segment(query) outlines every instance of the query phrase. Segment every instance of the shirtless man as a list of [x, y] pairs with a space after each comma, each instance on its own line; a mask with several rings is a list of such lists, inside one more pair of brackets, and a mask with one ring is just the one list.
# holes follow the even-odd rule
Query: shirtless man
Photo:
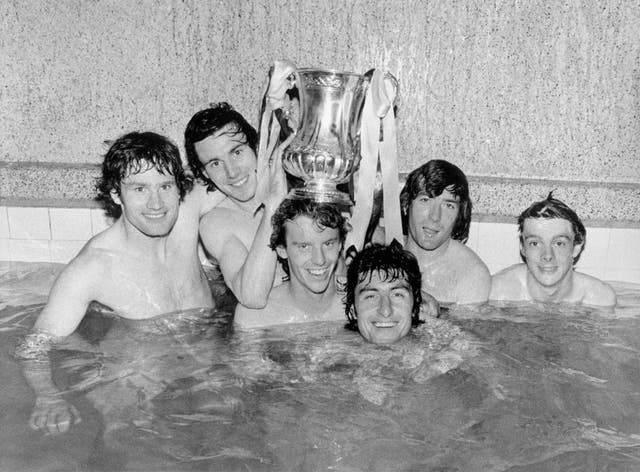
[[264, 308], [260, 309], [252, 309], [238, 304], [234, 321], [239, 327], [250, 328], [279, 324], [329, 320], [344, 320], [344, 311], [341, 293], [336, 289], [335, 274], [338, 266], [345, 237], [349, 229], [349, 225], [336, 206], [307, 199], [285, 199], [273, 216], [273, 230], [270, 246], [276, 253], [290, 279], [281, 285], [274, 287]]
[[401, 194], [401, 203], [404, 223], [407, 233], [406, 248], [416, 256], [420, 266], [423, 290], [433, 296], [441, 303], [457, 303], [461, 304], [484, 303], [488, 298], [491, 282], [491, 276], [484, 262], [470, 249], [464, 245], [468, 237], [472, 208], [466, 176], [458, 167], [444, 160], [431, 160], [410, 173]]
[[90, 303], [94, 301], [111, 308], [120, 317], [136, 320], [145, 319], [174, 311], [214, 306], [210, 288], [198, 257], [198, 222], [203, 212], [199, 192], [189, 193], [192, 183], [184, 173], [178, 148], [166, 138], [151, 132], [133, 132], [118, 138], [105, 155], [99, 192], [109, 215], [117, 218], [113, 225], [89, 240], [79, 253], [63, 270], [54, 283], [46, 305], [36, 321], [33, 330], [16, 350], [18, 357], [39, 359], [41, 368], [24, 370], [25, 378], [37, 394], [36, 405], [30, 421], [33, 428], [52, 433], [63, 432], [80, 419], [75, 409], [64, 401], [53, 383], [49, 372], [47, 351], [50, 345], [74, 332], [85, 315]]
[[274, 281], [277, 265], [276, 255], [268, 245], [272, 230], [271, 219], [276, 209], [286, 194], [286, 182], [280, 159], [282, 151], [289, 141], [282, 143], [271, 166], [270, 191], [262, 206], [256, 200], [257, 178], [256, 172], [258, 136], [255, 130], [243, 117], [228, 104], [223, 102], [198, 112], [192, 117], [185, 130], [185, 147], [189, 165], [196, 178], [207, 186], [208, 190], [221, 193], [224, 197], [221, 203], [202, 218], [200, 225], [200, 238], [208, 254], [218, 262], [225, 281], [240, 303], [250, 308], [263, 308], [272, 286], [281, 283], [279, 278]]
[[418, 263], [414, 255], [403, 248], [395, 239], [389, 246], [373, 244], [360, 251], [352, 260], [347, 270], [345, 312], [349, 321], [347, 328], [357, 331], [368, 341], [377, 344], [391, 344], [406, 336], [413, 327], [421, 323], [419, 317], [421, 301], [421, 275]]
[[551, 192], [546, 199], [533, 204], [518, 217], [521, 256], [524, 263], [516, 264], [493, 275], [490, 299], [495, 300], [557, 302], [564, 302], [613, 307], [616, 303], [616, 297], [612, 287], [593, 277], [576, 271], [573, 267], [578, 261], [586, 243], [586, 229], [577, 214], [563, 202], [554, 198]]

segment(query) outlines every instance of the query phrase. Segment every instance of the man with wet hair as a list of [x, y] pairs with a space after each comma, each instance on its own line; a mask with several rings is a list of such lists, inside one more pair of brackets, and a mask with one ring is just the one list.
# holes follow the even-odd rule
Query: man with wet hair
[[74, 332], [85, 315], [90, 304], [96, 302], [109, 308], [118, 316], [135, 320], [146, 319], [162, 314], [196, 308], [213, 308], [214, 302], [209, 285], [198, 256], [198, 225], [201, 214], [201, 202], [190, 192], [192, 182], [184, 173], [178, 148], [167, 138], [152, 132], [131, 132], [114, 140], [105, 156], [98, 190], [109, 214], [117, 219], [112, 225], [89, 240], [74, 259], [66, 266], [55, 281], [46, 304], [36, 321], [33, 330], [17, 348], [16, 353], [21, 358], [38, 360], [40, 368], [34, 369], [24, 368], [25, 377], [36, 393], [36, 405], [30, 421], [32, 427], [50, 433], [63, 432], [80, 419], [74, 408], [65, 402], [52, 381], [48, 367], [48, 350], [53, 344]]
[[271, 219], [276, 209], [286, 194], [286, 181], [281, 163], [281, 153], [290, 140], [283, 142], [275, 152], [269, 175], [269, 189], [263, 203], [256, 200], [257, 180], [257, 152], [258, 138], [256, 131], [242, 116], [227, 103], [223, 102], [197, 112], [190, 120], [185, 131], [185, 148], [189, 165], [194, 175], [209, 191], [221, 194], [221, 202], [203, 217], [200, 224], [200, 237], [206, 251], [219, 265], [225, 281], [240, 303], [248, 307], [260, 308], [265, 305], [271, 287], [281, 282], [281, 275], [276, 277], [277, 262], [275, 253], [268, 247], [271, 233]]
[[327, 203], [321, 203], [308, 199], [285, 199], [275, 213], [272, 219], [273, 230], [270, 240], [270, 246], [275, 252], [290, 280], [273, 288], [264, 309], [252, 309], [239, 304], [235, 313], [235, 324], [244, 328], [253, 328], [279, 324], [344, 319], [341, 293], [337, 290], [335, 278], [341, 255], [343, 245], [350, 226], [337, 206]]
[[578, 261], [586, 243], [586, 229], [577, 214], [563, 202], [553, 197], [552, 192], [545, 199], [534, 203], [517, 217], [520, 243], [520, 254], [524, 263], [516, 264], [493, 275], [490, 299], [495, 300], [557, 302], [582, 303], [587, 305], [606, 306], [613, 307], [616, 303], [615, 293], [610, 286], [594, 277], [575, 271], [574, 266]]
[[345, 305], [345, 311], [348, 321], [347, 328], [357, 331], [368, 341], [377, 344], [391, 344], [406, 336], [412, 328], [423, 322], [419, 319], [420, 307], [422, 301], [420, 268], [414, 255], [402, 247], [395, 239], [390, 245], [373, 244], [365, 248], [354, 256], [347, 270]]
[[475, 304], [485, 302], [488, 298], [491, 282], [491, 276], [484, 262], [469, 248], [465, 246], [468, 236], [471, 219], [472, 204], [470, 199], [467, 178], [458, 167], [444, 160], [431, 160], [410, 173], [401, 194], [401, 204], [404, 228], [407, 235], [406, 248], [416, 256], [421, 270], [423, 290], [433, 296], [441, 303]]

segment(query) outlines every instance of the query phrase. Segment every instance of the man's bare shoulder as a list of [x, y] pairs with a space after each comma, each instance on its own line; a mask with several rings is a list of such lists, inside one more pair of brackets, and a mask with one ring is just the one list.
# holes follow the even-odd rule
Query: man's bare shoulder
[[494, 300], [522, 300], [526, 298], [523, 291], [523, 287], [526, 287], [526, 280], [527, 268], [524, 263], [519, 263], [506, 268], [494, 274], [491, 280], [491, 290], [489, 299]]
[[576, 271], [574, 274], [574, 283], [576, 287], [582, 294], [582, 303], [587, 305], [611, 307], [616, 305], [616, 294], [612, 287], [606, 283], [595, 277]]
[[456, 264], [456, 267], [466, 270], [480, 270], [490, 276], [489, 272], [486, 265], [482, 259], [470, 248], [456, 240], [451, 240], [449, 247], [449, 254], [452, 262]]
[[491, 282], [491, 275], [486, 265], [474, 251], [457, 241], [452, 241], [450, 245], [451, 256], [451, 266], [456, 272], [456, 280], [458, 280], [457, 294], [456, 299], [458, 303], [469, 304], [486, 302], [490, 294]]
[[223, 193], [217, 190], [209, 191], [206, 186], [196, 181], [192, 189], [185, 197], [183, 203], [193, 206], [197, 208], [200, 216], [204, 216], [208, 212], [221, 205], [227, 198]]

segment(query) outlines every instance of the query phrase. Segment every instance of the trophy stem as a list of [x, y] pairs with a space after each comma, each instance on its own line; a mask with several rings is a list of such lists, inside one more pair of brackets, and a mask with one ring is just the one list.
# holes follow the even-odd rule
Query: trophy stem
[[288, 198], [297, 199], [310, 199], [324, 203], [332, 203], [340, 205], [351, 206], [353, 203], [350, 197], [347, 193], [338, 190], [335, 183], [327, 180], [315, 180], [306, 183], [303, 187], [292, 189], [289, 193]]

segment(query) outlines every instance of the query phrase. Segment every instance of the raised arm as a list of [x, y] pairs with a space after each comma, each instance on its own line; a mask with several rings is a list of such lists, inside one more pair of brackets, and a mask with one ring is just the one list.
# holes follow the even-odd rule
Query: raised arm
[[[237, 233], [241, 231], [250, 232], [251, 228], [241, 224], [241, 218], [235, 210], [223, 209], [213, 210], [201, 220], [200, 234], [203, 245], [218, 262], [226, 283], [241, 304], [249, 308], [263, 308], [266, 304], [272, 287], [277, 265], [277, 255], [269, 246], [272, 230], [271, 219], [287, 192], [286, 180], [281, 163], [282, 152], [292, 138], [291, 136], [274, 151], [274, 158], [270, 165], [268, 191], [262, 205], [262, 215], [255, 235], [243, 238]], [[248, 248], [242, 240], [253, 239]]]

